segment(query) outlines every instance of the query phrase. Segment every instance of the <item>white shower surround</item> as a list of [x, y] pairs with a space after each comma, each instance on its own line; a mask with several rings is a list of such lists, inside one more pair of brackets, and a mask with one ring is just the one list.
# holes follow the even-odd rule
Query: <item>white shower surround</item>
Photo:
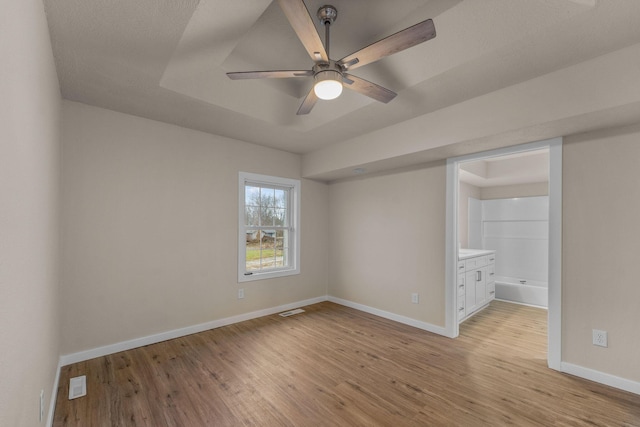
[[549, 200], [548, 196], [485, 200], [469, 199], [469, 247], [496, 251], [496, 298], [511, 301], [543, 307], [548, 307], [548, 268]]

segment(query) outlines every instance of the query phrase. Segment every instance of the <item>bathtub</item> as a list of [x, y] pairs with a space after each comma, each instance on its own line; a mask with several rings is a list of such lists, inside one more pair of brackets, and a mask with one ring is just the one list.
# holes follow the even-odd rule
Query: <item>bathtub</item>
[[548, 285], [546, 282], [501, 276], [495, 276], [495, 293], [496, 299], [515, 302], [547, 308], [548, 306]]

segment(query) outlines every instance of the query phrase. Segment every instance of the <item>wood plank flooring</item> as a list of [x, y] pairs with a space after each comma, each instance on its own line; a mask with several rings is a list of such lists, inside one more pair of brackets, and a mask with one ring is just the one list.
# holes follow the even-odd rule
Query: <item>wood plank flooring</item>
[[[53, 426], [472, 426], [640, 426], [640, 396], [611, 388], [550, 370], [546, 365], [546, 310], [493, 301], [489, 307], [460, 326], [460, 338], [453, 340], [328, 302], [305, 307], [306, 312], [286, 318], [273, 315], [79, 363], [62, 368]], [[86, 374], [88, 395], [71, 401], [67, 400], [69, 378]]]

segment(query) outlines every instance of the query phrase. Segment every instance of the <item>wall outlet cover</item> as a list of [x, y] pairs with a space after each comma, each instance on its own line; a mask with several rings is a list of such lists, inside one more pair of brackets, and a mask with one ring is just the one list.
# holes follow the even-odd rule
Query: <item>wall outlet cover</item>
[[593, 333], [592, 341], [594, 345], [604, 347], [608, 347], [608, 341], [607, 332], [605, 331], [593, 329], [592, 333]]

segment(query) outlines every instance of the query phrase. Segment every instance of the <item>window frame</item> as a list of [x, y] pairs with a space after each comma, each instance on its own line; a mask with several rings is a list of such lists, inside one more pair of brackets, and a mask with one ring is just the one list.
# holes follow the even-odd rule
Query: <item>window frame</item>
[[[238, 204], [238, 283], [295, 275], [300, 273], [300, 202], [301, 180], [251, 173], [239, 171]], [[248, 228], [254, 228], [245, 225], [245, 187], [248, 183], [260, 186], [284, 188], [290, 189], [288, 213], [289, 217], [289, 246], [287, 255], [289, 263], [288, 267], [272, 269], [262, 272], [246, 271], [246, 232]]]

